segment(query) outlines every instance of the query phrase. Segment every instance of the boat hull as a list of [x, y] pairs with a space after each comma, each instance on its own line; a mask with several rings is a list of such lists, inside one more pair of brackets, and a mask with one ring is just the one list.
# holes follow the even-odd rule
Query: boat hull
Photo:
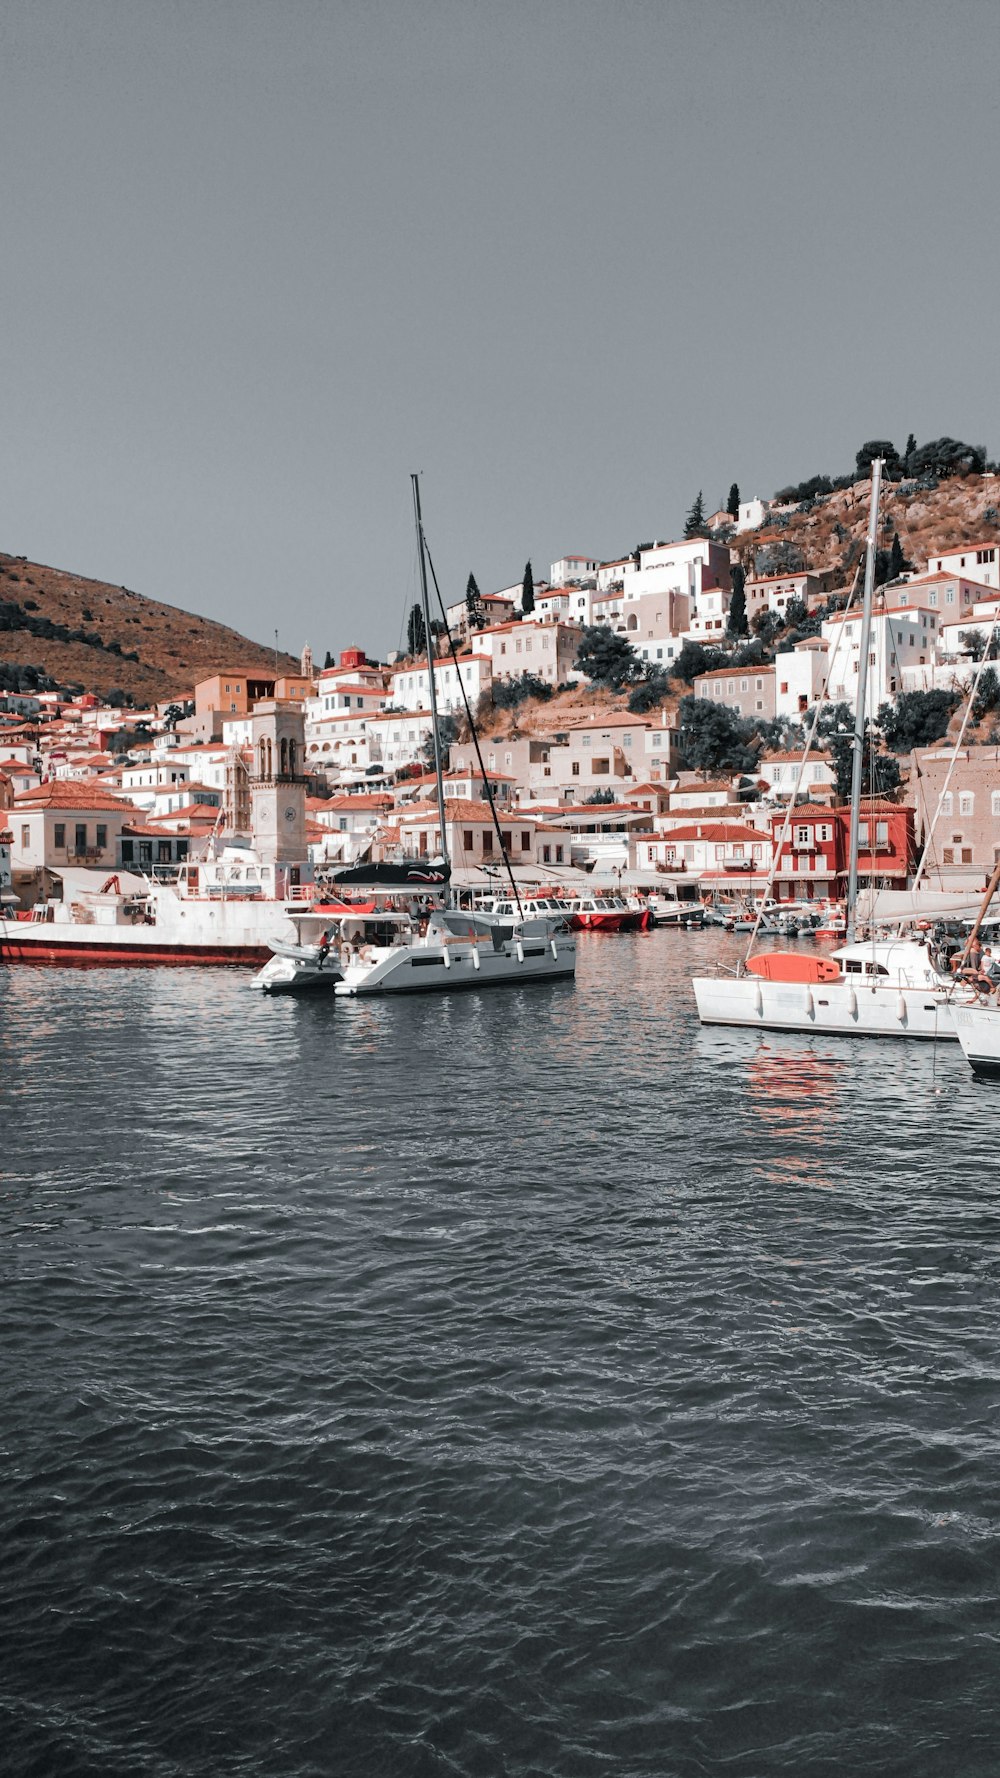
[[704, 1023], [794, 1032], [954, 1041], [957, 1037], [952, 1007], [946, 999], [925, 988], [869, 985], [862, 981], [773, 982], [752, 974], [737, 978], [715, 977], [695, 978], [693, 984], [700, 1022]]
[[483, 946], [448, 946], [446, 963], [444, 947], [419, 947], [392, 952], [372, 969], [356, 970], [349, 966], [335, 990], [338, 995], [355, 997], [510, 986], [532, 982], [572, 978], [575, 974], [576, 948], [573, 940], [554, 938], [536, 947], [527, 943], [498, 952]]
[[184, 944], [153, 938], [146, 942], [112, 939], [98, 930], [84, 929], [70, 934], [64, 939], [50, 931], [38, 940], [5, 936], [0, 941], [0, 961], [9, 964], [71, 968], [164, 967], [245, 967], [263, 964], [271, 954], [267, 944]]
[[954, 1016], [957, 1037], [963, 1052], [973, 1071], [979, 1077], [1000, 1079], [1000, 1008], [989, 1006], [955, 1007]]

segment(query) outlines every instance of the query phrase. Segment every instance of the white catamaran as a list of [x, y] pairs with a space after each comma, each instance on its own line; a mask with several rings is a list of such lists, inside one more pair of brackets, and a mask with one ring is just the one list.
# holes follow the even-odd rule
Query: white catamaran
[[[442, 857], [435, 864], [435, 884], [428, 884], [428, 860], [411, 860], [413, 883], [408, 885], [406, 863], [349, 872], [352, 882], [362, 882], [372, 901], [330, 910], [320, 943], [311, 946], [273, 945], [275, 955], [254, 978], [254, 985], [269, 993], [313, 992], [331, 986], [339, 996], [387, 995], [421, 991], [523, 984], [575, 976], [576, 946], [562, 910], [531, 917], [524, 908], [512, 870], [510, 874], [512, 900], [518, 911], [509, 920], [457, 909], [450, 905], [447, 816], [436, 700], [434, 642], [430, 618], [427, 574], [428, 554], [423, 528], [418, 477], [412, 479], [419, 557], [421, 596], [427, 654], [435, 774]], [[444, 903], [423, 919], [412, 910], [413, 891], [431, 888], [442, 895]], [[492, 790], [480, 757], [485, 794], [496, 823]], [[498, 823], [497, 836], [504, 861], [507, 853]], [[478, 752], [472, 714], [466, 709]]]

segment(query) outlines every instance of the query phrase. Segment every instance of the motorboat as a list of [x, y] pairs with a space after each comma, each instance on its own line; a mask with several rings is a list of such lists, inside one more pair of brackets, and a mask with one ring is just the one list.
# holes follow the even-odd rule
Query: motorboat
[[975, 1003], [956, 1005], [953, 1010], [955, 1033], [964, 1055], [976, 1076], [991, 1079], [1000, 1079], [1000, 1006], [982, 997]]
[[508, 925], [492, 915], [445, 908], [434, 911], [422, 932], [418, 926], [401, 927], [386, 944], [365, 938], [348, 940], [341, 952], [342, 979], [336, 982], [335, 993], [341, 996], [387, 995], [431, 990], [446, 991], [570, 978], [575, 974], [576, 944], [561, 924], [555, 930], [551, 918], [525, 919]]
[[571, 929], [607, 932], [629, 931], [638, 929], [641, 917], [631, 910], [625, 900], [619, 896], [596, 894], [571, 896], [567, 902], [567, 917]]

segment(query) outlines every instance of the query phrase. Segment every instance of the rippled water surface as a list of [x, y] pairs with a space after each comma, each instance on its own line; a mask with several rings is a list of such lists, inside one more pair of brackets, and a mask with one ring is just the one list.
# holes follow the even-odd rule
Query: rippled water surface
[[582, 936], [577, 985], [326, 1005], [256, 999], [239, 973], [0, 971], [2, 1417], [0, 1767], [7, 1778], [228, 1778], [422, 1778], [805, 1774], [993, 1777], [1000, 1768], [1000, 1192], [995, 1155], [1000, 1091], [974, 1083], [956, 1047], [748, 1035], [699, 1028], [687, 977], [734, 941], [668, 932], [624, 938]]

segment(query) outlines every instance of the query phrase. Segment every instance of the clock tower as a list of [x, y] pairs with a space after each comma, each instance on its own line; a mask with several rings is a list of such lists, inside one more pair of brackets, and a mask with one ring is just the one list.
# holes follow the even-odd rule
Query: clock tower
[[256, 703], [252, 712], [253, 759], [250, 782], [253, 838], [263, 866], [274, 870], [275, 894], [283, 893], [287, 885], [305, 878], [308, 859], [305, 819], [305, 777], [304, 712], [301, 704], [283, 700], [267, 700]]

